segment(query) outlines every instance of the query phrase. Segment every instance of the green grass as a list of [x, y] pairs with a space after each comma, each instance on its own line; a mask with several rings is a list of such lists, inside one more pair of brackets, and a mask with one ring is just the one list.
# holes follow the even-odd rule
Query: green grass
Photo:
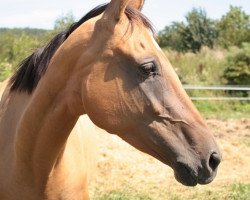
[[98, 192], [98, 190], [95, 192], [96, 194], [94, 198], [94, 200], [154, 200], [146, 194], [140, 193], [136, 191], [131, 188], [124, 188], [124, 189], [120, 191], [114, 190], [115, 191], [110, 191], [106, 193], [103, 194], [103, 193]]
[[[207, 190], [203, 192], [197, 192], [192, 195], [189, 196], [188, 199], [197, 200], [250, 200], [250, 184], [246, 184], [238, 183], [239, 184], [234, 184], [228, 187], [226, 187], [226, 186], [214, 191], [212, 190]], [[180, 200], [186, 199], [184, 198], [180, 198]]]
[[145, 195], [141, 194], [135, 194], [127, 193], [116, 191], [111, 191], [110, 193], [106, 194], [103, 195], [97, 198], [96, 200], [151, 200], [151, 198]]
[[228, 196], [230, 198], [228, 199], [237, 200], [250, 200], [250, 184], [234, 184], [231, 188], [231, 189]]
[[224, 120], [231, 119], [250, 118], [250, 103], [248, 102], [242, 103], [244, 102], [232, 101], [194, 101], [194, 103], [197, 108], [202, 114], [205, 118], [212, 118]]
[[[178, 195], [178, 191], [174, 193], [175, 192], [169, 191], [164, 191], [159, 194], [158, 195], [160, 199], [171, 200], [226, 200], [250, 200], [250, 184], [237, 183], [232, 185], [220, 187], [221, 188], [216, 188], [213, 190], [201, 190], [194, 188], [187, 189], [184, 193], [182, 192], [181, 191]], [[95, 200], [155, 200], [159, 199], [149, 195], [145, 195], [144, 193], [141, 194], [132, 190], [124, 189], [126, 190], [118, 191], [111, 191], [107, 193], [103, 194], [100, 194], [93, 199]]]
[[249, 137], [245, 137], [245, 138], [241, 140], [241, 143], [245, 145], [246, 147], [250, 148], [250, 138]]
[[172, 51], [167, 49], [163, 49], [164, 52], [174, 68], [175, 68], [178, 75], [182, 83], [201, 85], [205, 84], [206, 85], [221, 85], [225, 81], [221, 78], [225, 69], [225, 65], [227, 52], [223, 50], [212, 50], [208, 48], [204, 47], [201, 51], [195, 54], [193, 53], [183, 53]]

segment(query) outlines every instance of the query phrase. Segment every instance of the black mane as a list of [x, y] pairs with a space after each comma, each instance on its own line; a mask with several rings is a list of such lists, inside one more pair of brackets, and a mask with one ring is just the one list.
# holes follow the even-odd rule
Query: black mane
[[[11, 87], [11, 91], [15, 91], [26, 92], [31, 94], [36, 87], [39, 81], [46, 71], [50, 61], [53, 56], [59, 47], [68, 37], [68, 36], [82, 24], [88, 20], [97, 16], [104, 12], [108, 5], [109, 4], [103, 4], [93, 9], [77, 22], [73, 23], [68, 29], [63, 31], [55, 36], [47, 45], [43, 47], [38, 49], [28, 57], [22, 61], [19, 65], [18, 69], [15, 73], [11, 78], [10, 83]], [[125, 13], [130, 21], [138, 21], [148, 28], [154, 33], [154, 29], [149, 20], [142, 14], [139, 11], [128, 6]]]

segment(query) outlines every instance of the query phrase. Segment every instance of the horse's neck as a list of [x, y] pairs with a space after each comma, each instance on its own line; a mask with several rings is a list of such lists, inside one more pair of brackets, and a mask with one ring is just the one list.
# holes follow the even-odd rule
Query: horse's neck
[[[52, 189], [56, 183], [57, 188], [66, 189], [63, 182], [58, 181], [55, 177], [62, 177], [53, 171], [53, 167], [59, 166], [61, 172], [61, 167], [59, 156], [64, 155], [63, 164], [67, 163], [66, 170], [74, 168], [76, 172], [71, 172], [71, 176], [66, 179], [72, 178], [76, 181], [78, 176], [82, 181], [86, 181], [83, 174], [90, 171], [93, 167], [93, 163], [89, 161], [90, 157], [87, 155], [91, 154], [91, 160], [93, 160], [95, 150], [94, 145], [92, 134], [87, 134], [94, 131], [94, 125], [85, 117], [81, 118], [74, 130], [74, 133], [67, 139], [71, 129], [74, 125], [77, 118], [69, 115], [67, 109], [61, 101], [56, 101], [60, 105], [55, 105], [55, 101], [51, 101], [51, 106], [48, 106], [49, 102], [36, 109], [33, 104], [37, 97], [23, 93], [15, 92], [11, 92], [7, 89], [2, 97], [0, 108], [2, 112], [0, 119], [0, 160], [5, 160], [5, 162], [0, 162], [0, 177], [2, 181], [6, 181], [4, 177], [10, 177], [11, 171], [7, 171], [14, 169], [15, 173], [15, 177], [14, 181], [21, 181], [22, 185], [29, 184], [39, 187], [35, 192], [44, 191], [47, 187], [50, 195], [61, 195]], [[77, 181], [76, 183], [72, 182], [70, 188], [78, 187], [80, 183]], [[72, 161], [73, 157], [77, 157], [77, 164]], [[52, 172], [57, 176], [48, 176]], [[42, 121], [37, 123], [37, 117]], [[47, 110], [40, 111], [47, 106]], [[67, 151], [66, 155], [61, 154]], [[39, 104], [43, 104], [41, 99]], [[24, 127], [26, 130], [21, 131]], [[2, 171], [6, 174], [1, 174]], [[6, 149], [2, 150], [4, 146]]]
[[1, 85], [3, 90], [0, 94], [0, 100], [1, 98], [0, 107], [0, 146], [5, 146], [6, 148], [12, 144], [9, 144], [14, 142], [13, 138], [15, 137], [16, 129], [18, 123], [24, 110], [28, 103], [30, 99], [30, 96], [24, 93], [10, 93], [9, 88], [6, 83], [2, 83], [5, 85]]
[[[10, 161], [13, 166], [16, 178], [30, 183], [27, 184], [36, 184], [39, 188], [45, 187], [48, 178], [55, 164], [58, 164], [58, 158], [64, 150], [68, 137], [78, 119], [79, 115], [72, 112], [70, 104], [74, 104], [75, 99], [67, 90], [65, 85], [53, 85], [51, 77], [44, 75], [44, 76], [35, 90], [32, 95], [18, 92], [9, 92], [8, 88], [4, 93], [1, 101], [0, 112], [0, 141], [1, 147], [9, 149], [3, 150], [6, 152], [6, 156], [14, 158], [14, 160]], [[57, 84], [61, 82], [60, 78], [57, 79]], [[1, 153], [4, 151], [1, 149]]]
[[15, 146], [16, 128], [22, 114], [25, 108], [28, 103], [30, 98], [28, 94], [14, 93], [10, 93], [8, 86], [6, 89], [6, 84], [2, 85], [5, 89], [4, 93], [0, 93], [1, 98], [0, 107], [0, 170], [0, 184], [1, 182], [0, 192], [1, 194], [1, 189], [7, 185], [14, 185], [8, 182], [12, 182], [11, 178], [11, 174], [13, 173], [15, 166]]
[[[23, 170], [30, 170], [34, 172], [38, 169], [40, 174], [34, 174], [34, 175], [38, 181], [40, 177], [46, 177], [56, 161], [57, 157], [63, 149], [70, 133], [82, 112], [78, 105], [81, 105], [80, 97], [77, 93], [79, 90], [80, 84], [72, 76], [73, 66], [75, 66], [75, 60], [65, 58], [65, 50], [58, 49], [45, 74], [41, 79], [32, 94], [32, 96], [21, 117], [17, 128], [16, 147], [17, 163], [25, 169]], [[34, 169], [28, 169], [27, 165], [28, 165]]]
[[46, 184], [46, 179], [51, 171], [66, 143], [68, 137], [72, 129], [77, 121], [78, 117], [71, 114], [64, 96], [66, 95], [60, 93], [53, 94], [49, 97], [41, 91], [35, 93], [30, 100], [24, 111], [17, 127], [16, 146], [17, 163], [21, 174], [24, 170], [28, 173], [33, 172], [33, 177], [42, 184]]

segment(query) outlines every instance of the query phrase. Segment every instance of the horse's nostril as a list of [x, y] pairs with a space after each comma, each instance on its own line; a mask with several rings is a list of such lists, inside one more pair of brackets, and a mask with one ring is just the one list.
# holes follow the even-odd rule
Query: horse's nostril
[[217, 153], [215, 152], [211, 154], [209, 161], [209, 166], [213, 171], [216, 170], [216, 169], [220, 163], [221, 161], [221, 156]]

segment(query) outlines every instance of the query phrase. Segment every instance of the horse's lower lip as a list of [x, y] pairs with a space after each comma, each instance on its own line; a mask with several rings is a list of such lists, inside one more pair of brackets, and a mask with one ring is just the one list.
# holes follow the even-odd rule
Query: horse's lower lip
[[176, 168], [174, 173], [175, 175], [176, 180], [182, 184], [186, 186], [196, 186], [198, 183], [198, 181], [196, 177], [192, 173], [190, 169], [183, 164], [179, 164]]

